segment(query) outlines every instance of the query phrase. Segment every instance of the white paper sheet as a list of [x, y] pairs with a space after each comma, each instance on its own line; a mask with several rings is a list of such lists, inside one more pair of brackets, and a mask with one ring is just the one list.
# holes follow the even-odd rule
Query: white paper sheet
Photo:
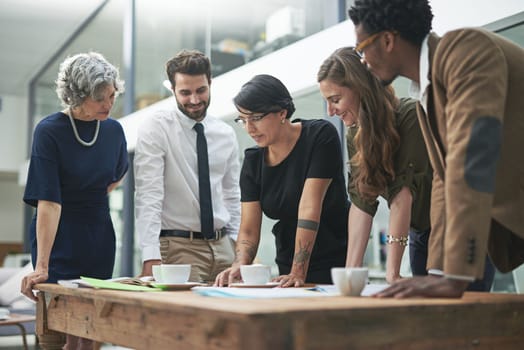
[[216, 287], [195, 287], [190, 290], [200, 295], [216, 297], [239, 298], [286, 298], [309, 297], [325, 297], [330, 295], [325, 292], [315, 290], [312, 288], [241, 288]]
[[[286, 298], [309, 297], [321, 297], [338, 296], [340, 295], [334, 285], [318, 285], [311, 288], [238, 288], [216, 287], [195, 287], [190, 290], [200, 295], [215, 297], [238, 298]], [[369, 284], [365, 286], [361, 296], [369, 296], [382, 290], [388, 286], [387, 284]]]

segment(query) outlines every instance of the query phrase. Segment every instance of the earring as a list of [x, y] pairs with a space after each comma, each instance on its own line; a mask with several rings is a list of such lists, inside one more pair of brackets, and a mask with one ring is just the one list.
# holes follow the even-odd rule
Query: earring
[[284, 124], [285, 123], [285, 119], [282, 119], [281, 122], [281, 124]]

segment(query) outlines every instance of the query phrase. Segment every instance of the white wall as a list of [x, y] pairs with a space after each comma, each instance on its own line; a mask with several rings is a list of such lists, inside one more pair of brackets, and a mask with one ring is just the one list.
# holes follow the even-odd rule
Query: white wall
[[20, 166], [26, 158], [26, 141], [27, 115], [28, 103], [26, 97], [7, 95], [2, 95], [2, 108], [0, 112], [0, 173], [4, 172], [17, 173]]
[[21, 165], [25, 161], [26, 155], [26, 148], [27, 108], [27, 98], [18, 96], [2, 95], [2, 108], [0, 112], [0, 227], [0, 242], [23, 242], [23, 205], [22, 198], [24, 188], [18, 185], [18, 171]]
[[23, 187], [19, 186], [18, 187], [16, 175], [0, 175], [0, 242], [23, 242], [23, 207], [24, 205], [22, 200], [23, 192]]
[[515, 14], [524, 11], [524, 0], [430, 0], [434, 15], [433, 26], [433, 30], [441, 35], [447, 31], [461, 27], [466, 27], [483, 26], [493, 22]]

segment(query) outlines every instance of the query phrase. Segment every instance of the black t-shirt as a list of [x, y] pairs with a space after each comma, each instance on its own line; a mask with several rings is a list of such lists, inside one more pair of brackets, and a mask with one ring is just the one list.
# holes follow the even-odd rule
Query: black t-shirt
[[324, 199], [319, 228], [312, 254], [308, 271], [327, 270], [334, 266], [344, 266], [347, 246], [347, 222], [349, 203], [343, 173], [343, 162], [339, 138], [335, 127], [326, 120], [301, 120], [297, 119], [292, 122], [302, 122], [301, 134], [295, 146], [286, 159], [276, 166], [267, 166], [265, 160], [266, 148], [255, 147], [246, 149], [240, 178], [241, 202], [259, 201], [265, 215], [278, 221], [274, 226], [272, 231], [276, 239], [276, 261], [279, 267], [291, 267], [294, 254], [298, 207], [306, 178], [328, 178], [333, 179]]

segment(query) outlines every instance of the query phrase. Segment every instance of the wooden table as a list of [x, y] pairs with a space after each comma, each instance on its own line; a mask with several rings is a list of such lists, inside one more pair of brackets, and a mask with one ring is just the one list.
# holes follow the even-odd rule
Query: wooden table
[[60, 349], [63, 339], [62, 332], [113, 344], [139, 349], [248, 349], [256, 350], [301, 349], [522, 349], [524, 345], [524, 294], [466, 293], [462, 299], [380, 299], [360, 297], [323, 297], [284, 299], [236, 299], [204, 297], [189, 291], [175, 292], [128, 292], [82, 288], [70, 289], [55, 284], [41, 284], [36, 287], [40, 290], [37, 311], [37, 332], [43, 349]]
[[27, 315], [21, 314], [11, 313], [8, 319], [0, 320], [0, 326], [16, 326], [20, 329], [20, 333], [22, 337], [23, 341], [23, 347], [27, 350], [28, 348], [26, 333], [26, 330], [22, 323], [32, 322], [36, 319], [34, 315]]

